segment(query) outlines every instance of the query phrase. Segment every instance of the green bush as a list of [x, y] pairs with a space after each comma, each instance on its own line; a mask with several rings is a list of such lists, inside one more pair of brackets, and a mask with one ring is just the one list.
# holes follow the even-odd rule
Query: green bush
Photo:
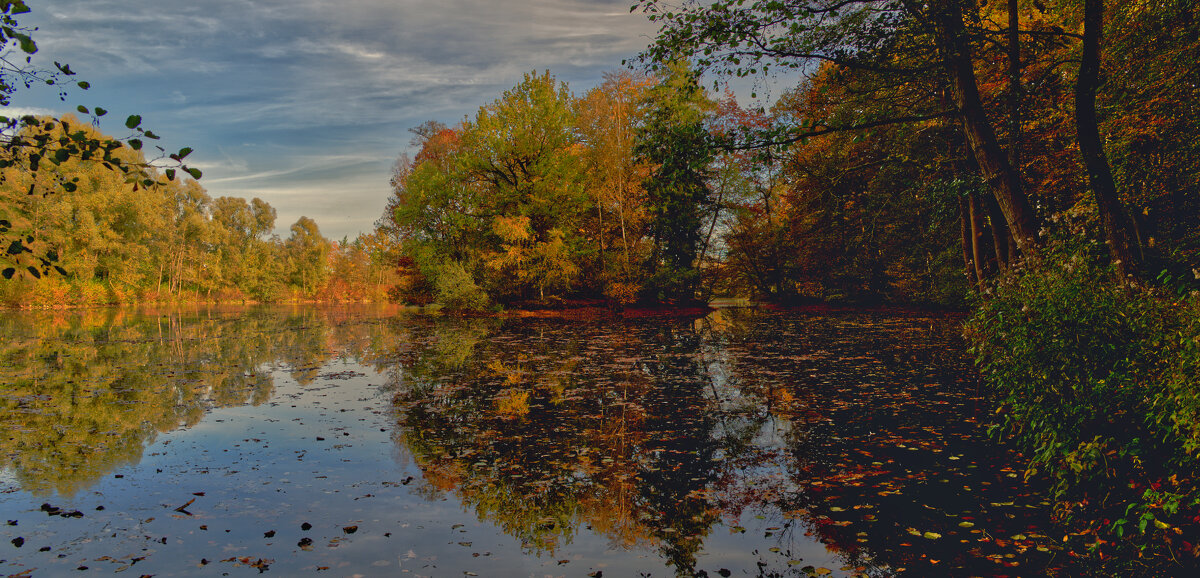
[[669, 268], [661, 268], [646, 280], [642, 288], [643, 298], [649, 302], [686, 304], [698, 301], [697, 293], [700, 277], [699, 271], [693, 268], [686, 268], [678, 270], [673, 270]]
[[487, 293], [479, 287], [466, 269], [459, 262], [449, 262], [438, 266], [435, 281], [435, 287], [436, 301], [446, 309], [460, 311], [481, 311], [486, 309], [490, 303]]
[[1029, 458], [1027, 475], [1045, 474], [1051, 481], [1059, 517], [1088, 525], [1095, 534], [1128, 539], [1142, 547], [1175, 539], [1177, 523], [1191, 522], [1199, 503], [1196, 458], [1200, 456], [1200, 299], [1181, 291], [1120, 284], [1104, 259], [1101, 245], [1076, 238], [1058, 241], [998, 282], [970, 319], [966, 330], [984, 380], [1000, 406], [993, 431], [1016, 442]]

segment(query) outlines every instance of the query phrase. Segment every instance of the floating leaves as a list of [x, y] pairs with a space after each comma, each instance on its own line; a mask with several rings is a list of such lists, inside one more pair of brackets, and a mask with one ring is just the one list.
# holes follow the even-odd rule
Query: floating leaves
[[[194, 470], [143, 477], [139, 469], [100, 470], [105, 484], [209, 483], [207, 500], [183, 500], [172, 486], [151, 509], [184, 513], [197, 502], [208, 505], [198, 520], [162, 515], [156, 529], [144, 513], [133, 522], [160, 553], [184, 547], [198, 558], [290, 573], [291, 558], [318, 565], [314, 549], [338, 548], [341, 556], [377, 541], [408, 545], [407, 532], [444, 533], [435, 551], [401, 558], [405, 567], [437, 575], [504, 573], [505, 567], [470, 567], [497, 530], [511, 535], [514, 547], [504, 558], [541, 555], [547, 566], [566, 565], [599, 577], [604, 558], [577, 557], [585, 540], [619, 544], [621, 556], [644, 555], [648, 571], [669, 558], [679, 574], [742, 575], [746, 551], [762, 561], [765, 574], [825, 576], [844, 564], [838, 575], [993, 575], [1010, 564], [1055, 570], [1066, 560], [1045, 537], [1049, 514], [1035, 485], [1009, 475], [1007, 456], [988, 443], [972, 420], [974, 386], [961, 380], [966, 361], [951, 355], [953, 323], [850, 314], [838, 317], [749, 312], [726, 316], [716, 330], [706, 321], [661, 319], [582, 324], [540, 320], [488, 321], [372, 318], [369, 323], [326, 323], [310, 316], [292, 322], [305, 330], [251, 324], [243, 336], [223, 324], [171, 344], [185, 355], [194, 347], [215, 359], [201, 373], [147, 352], [159, 325], [144, 339], [105, 322], [105, 341], [87, 341], [88, 349], [116, 357], [118, 339], [128, 339], [140, 353], [129, 362], [152, 374], [177, 374], [183, 398], [206, 387], [232, 405], [260, 404], [244, 414], [294, 417], [295, 445], [259, 431], [218, 438], [231, 444], [183, 454]], [[226, 479], [253, 489], [254, 508], [322, 501], [347, 507], [336, 514], [304, 513], [315, 524], [274, 511], [258, 526], [238, 527]], [[340, 469], [352, 450], [340, 440], [406, 455], [409, 462], [369, 488], [346, 482], [361, 471]], [[67, 376], [57, 383], [77, 400], [90, 400], [102, 386], [71, 369], [97, 363], [84, 350], [38, 351], [37, 361]], [[236, 360], [283, 366], [276, 379], [304, 384], [286, 396], [268, 387], [251, 397], [253, 368]], [[102, 523], [128, 515], [129, 506], [110, 503], [107, 511], [75, 522], [71, 511], [45, 504], [54, 524]], [[425, 520], [391, 507], [430, 500], [447, 517]], [[159, 437], [196, 435], [206, 427], [225, 432], [263, 421], [217, 422], [210, 418], [200, 426]], [[283, 362], [253, 354], [273, 348], [274, 339], [304, 342]], [[3, 401], [43, 413], [52, 403], [30, 392]], [[225, 536], [254, 556], [202, 549]], [[144, 399], [128, 397], [105, 416], [151, 408]], [[273, 460], [287, 464], [288, 476], [258, 478]], [[379, 373], [348, 359], [355, 356], [378, 360]], [[187, 415], [153, 407], [173, 425]], [[220, 468], [213, 454], [227, 450], [233, 461]], [[732, 559], [720, 555], [732, 545], [745, 549]], [[330, 398], [364, 399], [334, 407]], [[184, 532], [168, 531], [168, 524], [187, 524]], [[368, 380], [384, 383], [358, 394]], [[229, 347], [228, 357], [204, 348]], [[821, 558], [793, 545], [812, 545]], [[305, 403], [316, 413], [297, 414]], [[346, 563], [369, 565], [375, 557]]]

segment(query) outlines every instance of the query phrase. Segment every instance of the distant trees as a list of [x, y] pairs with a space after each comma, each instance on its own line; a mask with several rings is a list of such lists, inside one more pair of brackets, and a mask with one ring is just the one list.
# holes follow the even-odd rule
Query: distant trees
[[[0, 305], [46, 307], [138, 302], [249, 301], [267, 302], [291, 299], [383, 300], [383, 290], [392, 280], [394, 247], [386, 239], [371, 237], [334, 244], [323, 237], [313, 219], [304, 216], [291, 226], [291, 235], [283, 241], [274, 235], [277, 210], [264, 200], [233, 197], [212, 198], [196, 180], [188, 178], [169, 180], [153, 171], [156, 181], [134, 190], [119, 173], [103, 168], [98, 161], [70, 158], [34, 173], [16, 165], [0, 169], [0, 205], [12, 218], [24, 222], [44, 253], [55, 257], [58, 271], [38, 279], [29, 274], [0, 282]], [[28, 194], [41, 181], [72, 182], [76, 188], [69, 194]], [[95, 138], [107, 137], [68, 114], [54, 124], [81, 127]], [[142, 162], [141, 153], [128, 148], [114, 152], [133, 164]]]
[[285, 244], [285, 250], [292, 275], [291, 282], [307, 296], [313, 295], [325, 282], [327, 273], [326, 263], [331, 249], [329, 241], [322, 236], [316, 223], [310, 218], [302, 216], [290, 228], [291, 233]]
[[[431, 122], [414, 129], [417, 155], [399, 162], [387, 211], [377, 230], [396, 239], [406, 272], [392, 297], [412, 303], [444, 301], [441, 290], [479, 292], [499, 303], [601, 297], [614, 302], [686, 302], [715, 293], [746, 294], [781, 301], [810, 298], [960, 301], [965, 291], [957, 264], [957, 202], [915, 162], [894, 166], [890, 159], [932, 157], [942, 178], [954, 180], [943, 153], [953, 139], [936, 115], [914, 130], [884, 123], [878, 136], [865, 141], [835, 132], [810, 137], [809, 146], [739, 146], [745, 136], [766, 133], [781, 122], [810, 122], [818, 114], [845, 115], [854, 104], [838, 86], [833, 67], [785, 96], [773, 111], [742, 109], [730, 94], [718, 102], [701, 87], [686, 66], [673, 62], [651, 77], [625, 72], [608, 74], [602, 84], [578, 98], [547, 74], [532, 74], [455, 129]], [[911, 199], [893, 194], [898, 183], [922, 190]], [[889, 151], [887, 137], [909, 138], [908, 148]], [[851, 175], [842, 171], [847, 162], [855, 166]]]
[[[183, 163], [192, 150], [186, 147], [173, 154], [155, 146], [161, 156], [148, 162], [140, 153], [147, 141], [157, 140], [159, 136], [144, 128], [140, 115], [130, 115], [123, 124], [130, 132], [127, 137], [117, 138], [102, 134], [73, 117], [57, 119], [30, 116], [12, 117], [0, 115], [0, 170], [11, 176], [13, 168], [30, 178], [17, 181], [0, 180], [0, 187], [20, 187], [28, 196], [77, 192], [81, 178], [73, 173], [67, 176], [57, 168], [71, 160], [87, 163], [90, 171], [106, 171], [133, 189], [152, 186], [159, 177], [158, 168], [169, 182], [179, 171], [199, 179], [202, 171]], [[7, 107], [13, 94], [22, 86], [27, 88], [35, 84], [57, 86], [64, 102], [69, 89], [88, 90], [89, 83], [73, 79], [76, 74], [67, 64], [54, 62], [54, 70], [33, 63], [39, 47], [32, 36], [37, 30], [20, 24], [19, 18], [31, 10], [23, 0], [0, 0], [0, 51], [6, 56], [0, 59], [0, 107]], [[24, 213], [0, 207], [0, 274], [3, 280], [24, 277], [38, 278], [45, 274], [63, 272], [59, 252], [48, 248], [40, 236], [37, 224], [29, 222]], [[108, 113], [104, 108], [78, 105], [76, 111], [90, 116], [94, 124]], [[86, 216], [82, 224], [88, 226]]]

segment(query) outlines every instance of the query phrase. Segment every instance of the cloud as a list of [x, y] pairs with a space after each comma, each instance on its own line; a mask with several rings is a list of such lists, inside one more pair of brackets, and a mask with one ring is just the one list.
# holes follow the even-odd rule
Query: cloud
[[54, 109], [39, 107], [29, 107], [11, 106], [3, 108], [0, 114], [9, 118], [18, 118], [26, 116], [56, 116], [62, 113]]
[[[386, 199], [392, 162], [410, 143], [408, 129], [432, 118], [453, 125], [520, 81], [525, 72], [548, 69], [579, 93], [602, 81], [601, 75], [645, 46], [656, 27], [639, 14], [629, 14], [624, 0], [214, 0], [57, 0], [35, 6], [22, 22], [40, 26], [37, 37], [43, 58], [68, 62], [94, 87], [83, 103], [108, 107], [114, 119], [137, 113], [159, 134], [168, 150], [190, 145], [195, 151], [189, 160], [206, 172], [203, 184], [212, 195], [263, 196], [284, 216], [304, 214], [315, 218], [327, 234], [369, 231]], [[21, 105], [53, 108], [57, 93], [32, 97]]]

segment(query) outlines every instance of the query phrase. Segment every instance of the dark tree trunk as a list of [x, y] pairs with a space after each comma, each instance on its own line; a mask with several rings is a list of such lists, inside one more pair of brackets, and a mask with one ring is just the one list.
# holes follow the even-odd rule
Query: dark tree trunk
[[1099, 132], [1095, 100], [1095, 94], [1100, 82], [1100, 44], [1103, 26], [1103, 0], [1085, 0], [1084, 29], [1081, 62], [1075, 90], [1075, 111], [1079, 147], [1093, 192], [1095, 196], [1101, 222], [1112, 259], [1122, 279], [1138, 275], [1141, 262], [1139, 248], [1135, 239], [1132, 222], [1121, 204]]
[[963, 20], [963, 8], [959, 2], [947, 2], [934, 10], [944, 65], [949, 76], [951, 91], [969, 147], [1008, 224], [1010, 231], [1022, 253], [1030, 255], [1036, 252], [1038, 227], [1036, 215], [1023, 190], [1019, 176], [999, 145], [994, 131], [988, 119], [980, 97], [973, 63], [971, 46]]
[[980, 290], [982, 290], [984, 282], [991, 277], [991, 271], [989, 270], [987, 258], [984, 252], [986, 244], [983, 217], [979, 205], [978, 195], [972, 192], [969, 196], [969, 220], [971, 232], [971, 241], [972, 257], [975, 267], [976, 276]]
[[989, 197], [983, 200], [986, 205], [991, 226], [990, 228], [995, 252], [996, 261], [1000, 270], [1006, 270], [1009, 264], [1015, 256], [1010, 252], [1011, 238], [1007, 224], [1002, 212], [994, 198]]
[[1008, 0], [1008, 37], [1009, 77], [1010, 90], [1009, 99], [1009, 160], [1014, 170], [1020, 174], [1020, 149], [1022, 132], [1021, 115], [1021, 109], [1022, 95], [1019, 25], [1018, 0]]
[[979, 286], [979, 281], [972, 254], [972, 236], [971, 231], [969, 202], [966, 196], [959, 196], [960, 220], [961, 242], [964, 263], [964, 268], [968, 283], [972, 286], [978, 288]]

